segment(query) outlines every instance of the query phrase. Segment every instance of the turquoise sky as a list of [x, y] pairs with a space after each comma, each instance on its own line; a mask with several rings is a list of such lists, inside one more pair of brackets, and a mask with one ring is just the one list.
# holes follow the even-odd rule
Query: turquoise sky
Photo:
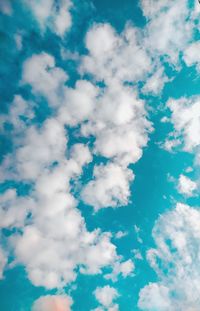
[[58, 305], [50, 307], [43, 298], [67, 300], [72, 311], [135, 311], [139, 310], [156, 311], [187, 311], [200, 309], [200, 271], [199, 267], [200, 253], [199, 171], [200, 155], [200, 83], [199, 30], [200, 6], [196, 0], [84, 0], [29, 0], [12, 1], [4, 0], [0, 4], [0, 132], [0, 156], [1, 162], [0, 185], [0, 311], [45, 311], [68, 310], [67, 305], [60, 310]]

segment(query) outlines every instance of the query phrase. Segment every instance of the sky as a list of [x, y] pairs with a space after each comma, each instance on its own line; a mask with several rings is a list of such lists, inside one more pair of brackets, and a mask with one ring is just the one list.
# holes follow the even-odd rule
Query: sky
[[197, 0], [1, 0], [0, 5], [0, 238], [0, 311], [199, 311], [200, 307], [200, 92], [200, 6]]

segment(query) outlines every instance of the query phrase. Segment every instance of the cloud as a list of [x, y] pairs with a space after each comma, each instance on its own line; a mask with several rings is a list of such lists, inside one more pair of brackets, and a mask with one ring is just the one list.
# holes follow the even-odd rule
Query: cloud
[[[116, 289], [107, 285], [108, 286], [101, 287], [97, 287], [95, 291], [94, 290], [94, 294], [95, 296], [97, 301], [102, 305], [104, 311], [104, 308], [106, 308], [106, 310], [118, 310], [119, 309], [115, 309], [114, 301], [119, 295]], [[114, 306], [114, 309], [113, 308]]]
[[31, 198], [23, 197], [17, 197], [17, 195], [16, 190], [12, 189], [9, 189], [0, 195], [0, 228], [10, 228], [14, 227], [18, 228], [24, 225], [25, 220], [29, 213], [31, 212], [34, 205], [32, 200]]
[[[25, 101], [23, 97], [19, 95], [15, 95], [13, 101], [10, 105], [9, 113], [5, 114], [1, 114], [0, 118], [1, 122], [2, 129], [6, 122], [7, 123], [11, 124], [14, 130], [12, 134], [15, 135], [25, 129], [28, 123], [34, 118], [33, 103], [29, 101]], [[25, 117], [25, 118], [22, 117], [26, 116]]]
[[130, 259], [127, 260], [122, 262], [117, 262], [113, 265], [113, 269], [112, 273], [105, 275], [106, 280], [107, 279], [111, 279], [114, 283], [115, 282], [117, 281], [119, 276], [123, 276], [121, 277], [125, 278], [129, 276], [133, 276], [133, 271], [134, 273], [135, 267], [134, 262]]
[[169, 307], [172, 308], [169, 296], [169, 289], [166, 287], [162, 285], [154, 283], [150, 283], [149, 285], [145, 287], [140, 291], [139, 298], [139, 307], [143, 310], [151, 310], [160, 311], [169, 310]]
[[[29, 278], [34, 285], [49, 288], [62, 287], [75, 280], [77, 267], [80, 267], [80, 272], [90, 274], [95, 274], [100, 273], [103, 267], [112, 265], [117, 260], [116, 247], [111, 243], [109, 234], [102, 234], [100, 230], [95, 230], [92, 232], [87, 231], [85, 222], [79, 211], [76, 207], [76, 201], [70, 193], [70, 180], [76, 176], [81, 174], [82, 167], [91, 159], [88, 151], [85, 146], [79, 145], [73, 147], [71, 155], [74, 157], [67, 160], [62, 159], [57, 165], [44, 168], [41, 175], [37, 169], [38, 174], [35, 181], [34, 191], [28, 196], [33, 200], [33, 205], [31, 219], [25, 226], [21, 228], [21, 233], [17, 234], [10, 239], [10, 244], [16, 256], [16, 262], [24, 264]], [[22, 207], [27, 206], [27, 202], [25, 198]], [[80, 150], [84, 156], [80, 158]], [[19, 202], [17, 198], [13, 205]]]
[[189, 7], [188, 0], [179, 0], [175, 2], [172, 0], [168, 1], [158, 0], [141, 0], [141, 6], [144, 15], [148, 21], [145, 28], [145, 38], [144, 42], [145, 48], [149, 50], [151, 54], [154, 58], [157, 56], [161, 56], [167, 59], [167, 61], [175, 65], [179, 63], [180, 52], [184, 50], [187, 46], [192, 38], [195, 27], [194, 17], [192, 15], [194, 10], [190, 10]]
[[[8, 243], [16, 257], [15, 263], [19, 263], [24, 265], [29, 278], [34, 285], [49, 288], [60, 288], [75, 280], [78, 272], [86, 274], [100, 274], [105, 266], [114, 268], [119, 261], [121, 272], [125, 277], [129, 275], [128, 267], [117, 254], [115, 245], [111, 241], [111, 234], [102, 232], [98, 229], [88, 232], [84, 219], [77, 207], [77, 202], [71, 193], [71, 182], [81, 175], [83, 167], [92, 160], [92, 153], [104, 153], [100, 149], [105, 148], [106, 141], [98, 142], [101, 132], [99, 124], [103, 124], [105, 131], [112, 129], [114, 138], [120, 135], [120, 127], [122, 132], [121, 143], [132, 126], [132, 132], [130, 139], [132, 147], [128, 146], [128, 142], [106, 156], [113, 161], [105, 165], [97, 166], [94, 173], [94, 185], [89, 184], [85, 186], [83, 193], [87, 193], [87, 198], [93, 206], [104, 207], [108, 205], [127, 204], [130, 191], [129, 184], [133, 179], [133, 172], [126, 167], [131, 161], [136, 162], [142, 155], [142, 147], [147, 144], [148, 134], [151, 126], [147, 119], [144, 104], [128, 87], [119, 86], [119, 99], [113, 113], [114, 118], [108, 118], [107, 109], [112, 113], [111, 103], [116, 96], [114, 86], [103, 92], [92, 83], [84, 80], [78, 81], [73, 89], [65, 85], [66, 75], [63, 70], [55, 66], [55, 59], [47, 53], [41, 53], [26, 60], [23, 67], [23, 75], [22, 82], [31, 85], [33, 94], [44, 96], [54, 108], [54, 116], [45, 120], [40, 126], [23, 122], [20, 118], [21, 113], [26, 112], [28, 103], [20, 97], [15, 99], [10, 121], [19, 133], [14, 138], [15, 153], [7, 155], [2, 164], [2, 180], [13, 180], [30, 184], [31, 188], [29, 196], [20, 198], [12, 189], [8, 190], [13, 193], [12, 200], [8, 199], [6, 214], [8, 222], [3, 226], [13, 228], [21, 228], [15, 235], [11, 236]], [[92, 134], [96, 136], [95, 145], [89, 149], [86, 145], [76, 144], [69, 148], [66, 125], [73, 126], [80, 125], [80, 134], [88, 137]], [[103, 206], [100, 197], [94, 197], [90, 192], [90, 187], [96, 187], [104, 196]], [[22, 214], [16, 216], [14, 206], [21, 206]], [[82, 105], [86, 109], [81, 109]], [[97, 199], [101, 203], [96, 203]]]
[[133, 181], [133, 175], [131, 170], [127, 169], [126, 170], [115, 164], [111, 163], [104, 166], [96, 166], [94, 170], [94, 180], [90, 181], [82, 190], [82, 198], [84, 202], [94, 207], [96, 211], [101, 208], [108, 206], [126, 205], [128, 203], [128, 199], [130, 195], [129, 184], [132, 179]]
[[179, 177], [178, 187], [178, 191], [182, 194], [183, 194], [189, 197], [193, 196], [194, 191], [197, 190], [197, 186], [196, 182], [192, 181], [191, 179], [186, 176], [182, 174]]
[[117, 239], [121, 239], [129, 234], [128, 233], [127, 231], [118, 231], [117, 233], [116, 231], [115, 238]]
[[28, 0], [24, 0], [24, 2], [27, 6], [32, 12], [39, 24], [42, 31], [45, 31], [46, 27], [47, 27], [53, 32], [62, 37], [63, 37], [66, 31], [70, 28], [72, 23], [70, 11], [72, 4], [73, 3], [69, 0], [60, 0], [56, 2], [53, 0], [42, 0], [36, 1], [32, 0], [26, 1]]
[[140, 292], [140, 296], [138, 305], [143, 310], [175, 310], [198, 310], [200, 303], [200, 289], [199, 282], [200, 278], [199, 263], [199, 255], [200, 251], [199, 247], [200, 243], [200, 213], [197, 209], [178, 203], [175, 209], [167, 212], [159, 217], [155, 225], [153, 231], [153, 237], [157, 248], [148, 250], [148, 259], [152, 267], [158, 275], [158, 283], [150, 283], [143, 288]]
[[[26, 130], [24, 135], [20, 135], [20, 130], [16, 142], [16, 150], [14, 154], [8, 155], [2, 165], [4, 173], [2, 177], [6, 180], [10, 179], [31, 184], [31, 190], [28, 196], [19, 196], [14, 189], [9, 189], [1, 195], [1, 207], [0, 211], [2, 218], [1, 226], [5, 228], [19, 228], [16, 233], [8, 239], [8, 248], [15, 253], [15, 264], [20, 263], [24, 265], [30, 280], [36, 286], [43, 286], [47, 288], [59, 288], [75, 280], [78, 271], [85, 274], [97, 274], [102, 272], [102, 267], [111, 266], [117, 261], [121, 260], [117, 255], [115, 245], [111, 243], [111, 236], [107, 233], [103, 233], [98, 229], [91, 232], [87, 230], [85, 221], [77, 207], [77, 203], [71, 192], [71, 181], [82, 174], [82, 168], [92, 160], [92, 156], [87, 146], [79, 143], [67, 150], [67, 135], [63, 124], [55, 118], [48, 118], [42, 126], [30, 125]], [[19, 128], [24, 134], [24, 127]]]
[[171, 111], [171, 118], [170, 120], [174, 127], [174, 131], [173, 135], [176, 139], [181, 139], [183, 142], [183, 149], [188, 152], [193, 152], [200, 144], [200, 138], [198, 134], [200, 131], [200, 124], [199, 120], [200, 114], [200, 99], [197, 95], [196, 97], [191, 97], [189, 98], [183, 97], [179, 99], [170, 99], [167, 104], [167, 105]]
[[61, 68], [55, 67], [55, 61], [54, 57], [44, 52], [40, 53], [42, 54], [37, 54], [33, 55], [25, 61], [23, 65], [22, 80], [22, 84], [29, 84], [32, 88], [33, 93], [43, 96], [48, 99], [48, 103], [52, 106], [56, 106], [59, 105], [59, 95], [63, 88], [66, 81], [68, 77], [67, 75]]
[[164, 70], [161, 66], [157, 71], [152, 74], [147, 80], [143, 88], [142, 89], [143, 92], [149, 94], [147, 93], [151, 94], [155, 95], [155, 96], [160, 94], [162, 90], [165, 85], [169, 80], [169, 79], [164, 72]]
[[80, 123], [90, 119], [96, 107], [97, 96], [99, 95], [99, 91], [97, 87], [90, 82], [85, 80], [78, 80], [76, 83], [75, 88], [65, 88], [64, 99], [62, 105], [59, 110], [58, 117], [60, 121], [71, 126], [74, 126]]
[[184, 56], [183, 56], [185, 63], [189, 66], [195, 65], [198, 71], [200, 71], [200, 54], [199, 56], [200, 42], [198, 41], [190, 44], [184, 52]]
[[43, 296], [36, 300], [33, 305], [31, 310], [34, 311], [70, 311], [71, 309], [71, 298], [65, 295], [61, 296], [62, 295], [46, 295], [48, 296]]
[[119, 36], [110, 25], [105, 23], [106, 24], [95, 24], [88, 32], [86, 36], [86, 47], [89, 51], [89, 55], [83, 57], [80, 69], [81, 73], [88, 72], [94, 75], [96, 80], [103, 80], [107, 83], [111, 83], [113, 81], [125, 82], [130, 82], [143, 79], [147, 72], [151, 70], [151, 60], [148, 54], [142, 47], [141, 41], [142, 41], [140, 34], [136, 28], [128, 25]]
[[[4, 178], [14, 178], [18, 180], [34, 180], [47, 168], [57, 161], [61, 161], [65, 155], [67, 141], [64, 128], [56, 119], [52, 118], [46, 120], [41, 128], [36, 127], [38, 126], [33, 125], [27, 128], [24, 136], [17, 140], [16, 149], [16, 153], [13, 155], [8, 155], [5, 159], [3, 163], [2, 167], [5, 172]], [[12, 163], [15, 162], [15, 165]]]

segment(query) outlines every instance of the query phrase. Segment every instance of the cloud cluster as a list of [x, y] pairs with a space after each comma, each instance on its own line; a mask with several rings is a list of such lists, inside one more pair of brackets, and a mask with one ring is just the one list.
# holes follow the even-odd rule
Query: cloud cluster
[[198, 310], [200, 303], [200, 288], [199, 284], [200, 274], [199, 266], [200, 254], [200, 211], [189, 206], [178, 203], [175, 209], [164, 214], [159, 218], [154, 227], [153, 232], [153, 237], [155, 241], [156, 247], [155, 249], [150, 249], [147, 254], [150, 264], [157, 274], [158, 278], [158, 283], [150, 283], [143, 288], [140, 292], [140, 296], [138, 305], [143, 310], [155, 310], [159, 311], [170, 310]]
[[193, 14], [193, 10], [190, 10], [191, 1], [185, 0], [178, 0], [175, 2], [172, 0], [166, 1], [158, 0], [141, 0], [141, 6], [143, 13], [147, 20], [147, 24], [145, 30], [145, 40], [144, 44], [153, 56], [157, 55], [165, 58], [169, 62], [175, 65], [179, 63], [180, 52], [184, 51], [187, 46], [192, 38], [196, 20], [198, 20], [198, 14], [197, 16]]
[[[47, 53], [41, 53], [26, 60], [23, 67], [22, 82], [30, 85], [33, 93], [44, 97], [54, 109], [54, 116], [47, 118], [40, 126], [32, 121], [34, 115], [28, 102], [19, 96], [15, 97], [9, 115], [9, 120], [5, 117], [4, 122], [9, 121], [13, 128], [13, 143], [16, 151], [9, 154], [4, 158], [1, 168], [1, 181], [13, 180], [18, 183], [23, 183], [30, 186], [30, 190], [27, 195], [20, 195], [12, 188], [1, 194], [1, 228], [18, 229], [16, 233], [8, 239], [8, 247], [16, 254], [15, 263], [22, 263], [25, 267], [29, 278], [34, 285], [49, 288], [59, 288], [75, 280], [77, 272], [93, 274], [101, 273], [104, 267], [114, 267], [118, 262], [122, 267], [121, 272], [125, 277], [129, 275], [122, 258], [117, 255], [115, 246], [111, 241], [111, 234], [103, 233], [98, 229], [91, 232], [87, 230], [85, 221], [77, 207], [78, 203], [72, 195], [71, 183], [81, 176], [83, 168], [92, 161], [92, 153], [97, 153], [97, 138], [91, 151], [86, 144], [76, 143], [68, 149], [68, 137], [66, 127], [80, 125], [80, 132], [84, 136], [91, 135], [90, 130], [97, 127], [107, 117], [105, 113], [106, 105], [102, 104], [102, 109], [98, 108], [103, 100], [104, 93], [99, 100], [99, 88], [85, 80], [78, 81], [74, 89], [66, 86], [65, 81], [67, 76], [63, 70], [55, 66], [55, 59]], [[141, 156], [141, 146], [147, 142], [147, 134], [143, 126], [138, 124], [138, 131], [144, 131], [146, 137], [138, 137], [133, 150], [136, 154], [131, 155], [128, 145], [125, 150], [115, 151], [113, 155], [108, 154], [108, 160], [111, 156], [116, 161], [95, 168], [95, 180], [84, 188], [83, 192], [89, 203], [98, 208], [109, 205], [126, 204], [129, 193], [129, 184], [133, 177], [133, 173], [127, 167], [127, 157], [134, 157], [133, 163]], [[130, 106], [131, 117], [126, 117], [126, 106], [124, 114], [125, 118], [129, 122], [134, 118], [149, 125], [145, 117], [144, 103], [133, 99], [128, 95], [127, 105]], [[118, 119], [114, 120], [115, 126], [124, 122], [119, 113]], [[91, 196], [89, 187], [95, 187], [96, 191], [96, 198]], [[98, 125], [94, 124], [95, 116], [96, 111]], [[106, 126], [114, 121], [110, 120], [106, 122]], [[20, 116], [25, 113], [26, 120]], [[113, 132], [113, 138], [117, 135]], [[81, 105], [85, 106], [83, 111]], [[101, 134], [98, 128], [97, 133]]]
[[[95, 139], [92, 148], [92, 153], [102, 156], [109, 160], [108, 164], [96, 166], [93, 173], [94, 179], [85, 186], [81, 195], [87, 204], [91, 205], [97, 210], [104, 207], [113, 206], [113, 207], [127, 204], [130, 194], [129, 185], [133, 179], [133, 175], [127, 167], [131, 163], [137, 162], [142, 157], [142, 149], [147, 145], [148, 139], [148, 135], [152, 130], [151, 124], [148, 120], [144, 101], [138, 98], [137, 90], [128, 85], [124, 85], [125, 77], [120, 78], [114, 73], [113, 68], [106, 67], [106, 72], [102, 74], [105, 83], [105, 87], [100, 87], [93, 83], [83, 79], [77, 81], [74, 88], [68, 87], [65, 83], [67, 80], [67, 74], [60, 68], [56, 67], [55, 61], [53, 57], [45, 53], [33, 56], [24, 62], [23, 71], [22, 83], [31, 85], [33, 94], [44, 96], [50, 105], [57, 108], [57, 120], [60, 124], [72, 127], [76, 126], [80, 126], [80, 131], [79, 135], [87, 138], [94, 137]], [[123, 58], [121, 44], [125, 45], [125, 49], [132, 49], [132, 45], [135, 45], [135, 29], [130, 27], [126, 29], [125, 34], [118, 36], [112, 27], [106, 24], [95, 26], [89, 30], [86, 40], [86, 44], [90, 54], [86, 58], [99, 58], [94, 60], [94, 64], [97, 64], [103, 56], [100, 50], [96, 56], [92, 55], [98, 50], [92, 48], [92, 43], [106, 47], [101, 42], [96, 44], [96, 40], [106, 37], [108, 47], [113, 45], [111, 41], [120, 41], [116, 51], [111, 50], [111, 63], [114, 62], [113, 66], [120, 72], [126, 67], [127, 74], [132, 72], [128, 60], [126, 66], [118, 61]], [[80, 70], [94, 74], [85, 62], [84, 56], [82, 59]], [[96, 31], [100, 31], [101, 35], [97, 38]], [[134, 42], [126, 42], [128, 37]], [[130, 76], [129, 80], [134, 81], [134, 77]], [[122, 36], [128, 36], [126, 41]], [[119, 59], [114, 60], [116, 54]], [[109, 74], [110, 79], [107, 79], [107, 74]], [[100, 64], [103, 68], [105, 64]]]
[[[12, 123], [15, 151], [5, 157], [1, 167], [0, 181], [13, 181], [27, 185], [30, 189], [27, 195], [22, 195], [11, 187], [0, 195], [0, 226], [17, 232], [7, 238], [8, 248], [16, 255], [15, 262], [24, 265], [30, 279], [34, 285], [49, 288], [62, 287], [75, 280], [77, 272], [94, 274], [102, 273], [103, 268], [112, 266], [113, 271], [106, 277], [115, 280], [120, 273], [124, 277], [132, 274], [134, 267], [132, 260], [123, 261], [118, 255], [110, 233], [102, 233], [100, 229], [88, 231], [85, 221], [77, 207], [78, 203], [72, 193], [72, 185], [82, 174], [83, 170], [92, 160], [94, 155], [101, 159], [94, 165], [93, 178], [83, 185], [80, 196], [84, 203], [93, 206], [95, 211], [107, 207], [116, 207], [128, 204], [130, 197], [130, 184], [135, 178], [130, 166], [140, 159], [144, 149], [147, 145], [152, 126], [148, 119], [146, 103], [139, 96], [139, 84], [143, 93], [159, 95], [168, 78], [161, 63], [162, 58], [174, 65], [179, 65], [181, 51], [185, 50], [183, 58], [187, 66], [198, 65], [197, 46], [190, 42], [193, 34], [193, 26], [199, 15], [190, 11], [187, 0], [169, 1], [141, 0], [141, 7], [148, 22], [142, 30], [127, 24], [122, 32], [118, 34], [110, 24], [94, 24], [87, 32], [85, 42], [87, 53], [80, 57], [79, 71], [80, 77], [72, 87], [68, 85], [68, 74], [56, 64], [55, 58], [45, 52], [34, 54], [23, 62], [21, 85], [28, 85], [37, 102], [38, 97], [45, 99], [52, 111], [52, 116], [37, 125], [34, 121], [34, 113], [31, 107], [32, 103], [26, 101], [20, 96], [15, 97], [8, 116], [3, 116], [3, 123]], [[200, 238], [194, 221], [199, 219], [199, 212], [179, 204], [175, 211], [161, 217], [154, 230], [154, 235], [157, 245], [157, 251], [149, 250], [149, 257], [160, 278], [160, 283], [150, 284], [141, 291], [139, 304], [140, 308], [148, 308], [150, 304], [159, 310], [166, 307], [171, 308], [172, 293], [182, 277], [183, 268], [194, 269], [190, 259], [194, 255], [196, 248], [191, 245]], [[183, 142], [185, 150], [192, 151], [200, 145], [199, 98], [170, 100], [168, 106], [172, 113], [176, 141]], [[62, 0], [58, 1], [48, 0], [31, 1], [23, 0], [26, 6], [31, 10], [43, 32], [47, 28], [62, 38], [71, 25], [70, 7], [71, 1]], [[101, 305], [99, 309], [117, 310], [118, 306], [112, 302], [117, 296], [117, 291], [108, 286], [96, 290], [95, 295]], [[76, 128], [78, 135], [90, 144], [75, 143], [71, 148], [67, 138], [69, 128]], [[163, 276], [154, 264], [156, 255], [170, 271], [172, 262], [173, 270], [169, 277]], [[34, 308], [42, 308], [61, 300], [61, 297], [45, 297], [36, 302]], [[178, 288], [178, 293], [186, 304], [192, 303], [185, 289]], [[6, 264], [6, 257], [4, 251], [0, 251], [0, 271]], [[167, 242], [170, 238], [177, 252], [170, 252]], [[186, 283], [195, 282], [195, 270], [191, 278], [187, 273]], [[180, 186], [181, 191], [192, 192], [185, 185], [182, 180]], [[196, 307], [198, 288], [193, 293], [193, 305]], [[183, 250], [187, 253], [186, 259], [182, 258]], [[175, 305], [179, 307], [178, 299], [174, 298]], [[186, 222], [187, 231], [183, 231]]]
[[61, 0], [57, 1], [53, 0], [41, 0], [37, 1], [31, 0], [23, 0], [26, 6], [30, 9], [38, 23], [42, 31], [45, 31], [46, 27], [50, 28], [51, 31], [62, 37], [65, 33], [70, 27], [72, 22], [71, 19], [70, 9], [73, 3], [69, 0]]
[[1, 226], [4, 228], [20, 228], [20, 231], [10, 238], [9, 243], [13, 250], [16, 256], [16, 262], [24, 263], [30, 279], [34, 285], [42, 285], [48, 288], [61, 287], [67, 283], [73, 281], [76, 277], [75, 269], [80, 266], [82, 273], [89, 273], [93, 274], [100, 273], [102, 267], [113, 264], [117, 258], [115, 247], [111, 242], [109, 234], [102, 234], [98, 229], [92, 232], [87, 231], [85, 222], [76, 206], [77, 202], [71, 194], [70, 181], [80, 175], [82, 171], [82, 167], [91, 161], [91, 155], [87, 146], [81, 144], [77, 144], [70, 150], [68, 160], [65, 156], [67, 141], [64, 126], [52, 118], [47, 120], [40, 129], [35, 126], [28, 127], [26, 133], [16, 151], [14, 158], [8, 157], [4, 162], [9, 166], [4, 167], [5, 177], [15, 179], [16, 181], [31, 182], [33, 189], [29, 196], [17, 196], [15, 190], [10, 189], [1, 195], [1, 213], [2, 217]]
[[119, 35], [116, 32], [109, 24], [95, 24], [88, 32], [86, 38], [86, 47], [89, 51], [89, 55], [83, 57], [82, 64], [80, 68], [82, 73], [89, 72], [99, 81], [103, 80], [107, 83], [111, 83], [117, 81], [121, 83], [142, 80], [147, 72], [151, 70], [152, 67], [151, 60], [148, 54], [142, 47], [141, 41], [142, 41], [141, 35], [137, 28], [128, 25], [123, 32]]
[[95, 81], [103, 81], [104, 87], [100, 88], [93, 112], [87, 122], [82, 125], [81, 131], [84, 136], [91, 135], [95, 137], [94, 152], [112, 161], [104, 166], [95, 166], [93, 177], [95, 178], [85, 186], [82, 193], [82, 197], [86, 203], [93, 205], [96, 210], [103, 207], [111, 206], [126, 205], [130, 196], [129, 184], [133, 179], [133, 175], [127, 167], [131, 163], [137, 162], [142, 157], [142, 149], [147, 145], [148, 139], [148, 135], [152, 130], [151, 124], [148, 120], [144, 102], [138, 98], [137, 91], [130, 84], [143, 79], [151, 69], [152, 65], [150, 58], [141, 45], [141, 36], [137, 29], [129, 25], [125, 29], [119, 36], [109, 24], [95, 24], [88, 32], [86, 38], [86, 46], [88, 50], [88, 55], [83, 57], [80, 68], [81, 74], [91, 74]]

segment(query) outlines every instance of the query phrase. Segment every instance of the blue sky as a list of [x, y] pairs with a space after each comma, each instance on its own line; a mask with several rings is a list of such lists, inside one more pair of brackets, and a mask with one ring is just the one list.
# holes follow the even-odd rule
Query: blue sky
[[199, 267], [200, 253], [199, 169], [200, 159], [200, 100], [199, 89], [200, 55], [199, 27], [200, 9], [199, 1], [179, 0], [108, 0], [73, 0], [25, 0], [15, 1], [3, 0], [0, 4], [0, 96], [1, 100], [0, 109], [0, 158], [1, 162], [0, 179], [0, 310], [9, 311], [138, 311], [197, 311], [200, 307]]

